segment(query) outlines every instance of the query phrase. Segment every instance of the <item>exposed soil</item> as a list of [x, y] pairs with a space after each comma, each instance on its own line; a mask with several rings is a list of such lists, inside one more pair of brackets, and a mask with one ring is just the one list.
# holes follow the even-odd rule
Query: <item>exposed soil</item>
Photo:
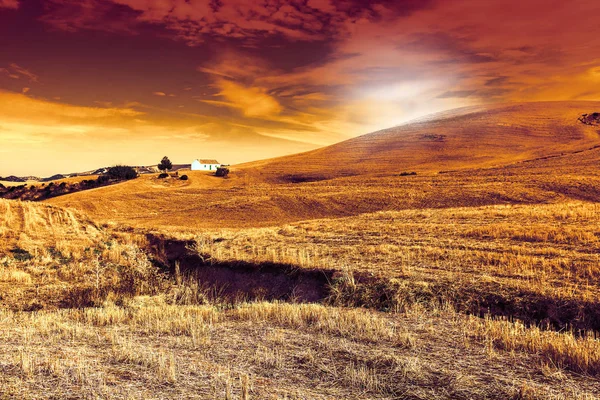
[[570, 329], [577, 331], [600, 331], [600, 302], [560, 298], [508, 287], [495, 283], [471, 285], [460, 281], [432, 281], [426, 286], [408, 277], [404, 279], [394, 279], [356, 272], [349, 274], [333, 269], [308, 269], [289, 264], [271, 262], [219, 261], [212, 259], [210, 255], [197, 253], [194, 249], [195, 242], [170, 239], [148, 233], [149, 251], [156, 262], [171, 273], [195, 279], [203, 286], [223, 299], [235, 300], [274, 300], [315, 302], [338, 306], [365, 307], [386, 311], [397, 311], [418, 303], [434, 308], [444, 303], [451, 304], [457, 311], [482, 317], [488, 315], [505, 317], [557, 330]]

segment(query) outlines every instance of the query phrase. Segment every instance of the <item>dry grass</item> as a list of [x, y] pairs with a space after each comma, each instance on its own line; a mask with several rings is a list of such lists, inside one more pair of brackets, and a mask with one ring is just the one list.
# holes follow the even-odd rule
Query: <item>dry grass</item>
[[32, 278], [30, 274], [26, 272], [17, 269], [9, 268], [0, 269], [0, 282], [8, 283], [23, 284], [32, 284]]
[[[381, 211], [394, 211], [410, 209], [461, 207], [517, 203], [531, 204], [564, 201], [565, 198], [579, 200], [600, 200], [600, 175], [595, 167], [600, 157], [600, 150], [590, 151], [589, 159], [580, 165], [567, 163], [568, 157], [557, 160], [538, 171], [528, 164], [490, 170], [445, 174], [430, 173], [411, 177], [402, 177], [391, 174], [380, 176], [359, 176], [308, 183], [268, 183], [265, 177], [243, 169], [232, 172], [230, 179], [222, 179], [199, 172], [191, 171], [189, 181], [168, 185], [156, 181], [156, 177], [146, 175], [134, 180], [90, 191], [85, 191], [49, 199], [49, 203], [82, 211], [101, 223], [114, 223], [161, 230], [182, 229], [254, 227], [277, 226], [292, 222], [324, 218], [337, 218]], [[561, 171], [559, 176], [552, 171]], [[543, 165], [545, 160], [535, 164]]]
[[[404, 136], [388, 131], [320, 151], [233, 169], [230, 180], [190, 171], [188, 181], [159, 181], [154, 176], [52, 199], [51, 203], [73, 208], [0, 200], [0, 393], [7, 398], [71, 398], [372, 399], [592, 399], [600, 397], [600, 349], [594, 333], [581, 334], [579, 328], [600, 330], [600, 233], [598, 229], [600, 188], [598, 133], [573, 122], [573, 115], [598, 103], [576, 104], [558, 113], [555, 106], [535, 104], [522, 109], [511, 107], [465, 113], [400, 129]], [[169, 259], [173, 276], [162, 274], [150, 258], [164, 258], [169, 237], [180, 250], [176, 259]], [[324, 284], [322, 276], [329, 280], [329, 296], [315, 296], [322, 304], [299, 303], [306, 286]], [[207, 271], [207, 282], [193, 280], [187, 269]], [[244, 290], [238, 298], [221, 298], [227, 288]], [[364, 160], [342, 172], [339, 164], [357, 157]], [[154, 248], [146, 233], [168, 236]], [[438, 174], [455, 166], [483, 168]], [[321, 274], [321, 279], [292, 280], [281, 275], [306, 277]], [[431, 135], [431, 129], [448, 131], [441, 141]], [[341, 151], [348, 145], [360, 145], [355, 155]], [[419, 170], [417, 176], [399, 176], [398, 171]], [[475, 317], [483, 314], [506, 315], [507, 319]], [[104, 225], [99, 225], [73, 209], [81, 210]], [[253, 300], [262, 298], [282, 298], [290, 302]], [[181, 240], [190, 240], [195, 244], [186, 250]], [[485, 124], [490, 135], [476, 135]], [[502, 153], [489, 144], [506, 144]], [[517, 133], [523, 143], [510, 140]]]
[[569, 325], [585, 329], [596, 329], [600, 308], [598, 304], [600, 272], [597, 251], [600, 247], [600, 236], [597, 231], [600, 209], [597, 204], [586, 202], [568, 202], [562, 204], [475, 207], [465, 208], [411, 210], [392, 212], [381, 212], [340, 219], [313, 220], [279, 227], [229, 230], [221, 229], [199, 235], [191, 233], [172, 234], [182, 239], [196, 239], [195, 251], [210, 263], [236, 264], [242, 261], [258, 265], [265, 263], [287, 264], [306, 269], [331, 269], [339, 271], [333, 278], [338, 304], [392, 307], [397, 310], [416, 302], [437, 304], [449, 302], [459, 309], [485, 313], [488, 307], [496, 307], [491, 312], [527, 318], [529, 313], [537, 312], [537, 322], [549, 322], [558, 326]]
[[554, 367], [569, 369], [580, 373], [600, 376], [600, 342], [595, 333], [591, 332], [582, 336], [576, 336], [571, 332], [558, 332], [543, 330], [537, 327], [527, 327], [521, 322], [513, 322], [493, 319], [486, 317], [485, 319], [470, 317], [465, 326], [465, 334], [469, 337], [480, 339], [486, 344], [509, 351], [524, 351], [540, 355], [547, 359], [548, 363]]
[[558, 385], [545, 377], [545, 358], [528, 351], [491, 356], [485, 343], [461, 339], [463, 330], [471, 322], [451, 312], [424, 313], [417, 310], [407, 314], [393, 316], [365, 311], [333, 308], [316, 305], [259, 303], [241, 304], [231, 309], [209, 306], [172, 306], [157, 298], [144, 297], [131, 300], [123, 307], [112, 305], [94, 309], [28, 313], [0, 312], [0, 340], [5, 346], [0, 355], [0, 391], [8, 395], [34, 399], [40, 396], [111, 398], [115, 397], [152, 398], [176, 397], [233, 399], [296, 398], [332, 399], [337, 398], [470, 398], [517, 399], [525, 391], [533, 398], [591, 399], [599, 394], [593, 382], [563, 371]]
[[273, 180], [298, 179], [320, 179], [352, 175], [412, 172], [435, 172], [447, 170], [461, 170], [495, 166], [582, 150], [598, 144], [599, 135], [596, 128], [582, 124], [577, 119], [587, 110], [600, 108], [600, 102], [541, 102], [536, 103], [516, 103], [487, 105], [463, 108], [433, 115], [415, 122], [361, 136], [336, 144], [304, 153], [246, 164], [245, 169], [256, 169], [256, 173], [271, 174], [264, 178]]
[[47, 256], [49, 252], [44, 252], [48, 244], [57, 246], [66, 253], [78, 255], [82, 250], [98, 241], [100, 234], [99, 228], [86, 217], [74, 211], [52, 206], [35, 203], [15, 201], [0, 199], [0, 250], [4, 253], [16, 246], [33, 253], [40, 252], [39, 256]]
[[163, 278], [150, 263], [148, 257], [139, 249], [137, 238], [124, 235], [117, 240], [108, 232], [77, 212], [37, 203], [4, 200], [0, 200], [0, 289], [2, 293], [0, 305], [14, 309], [31, 310], [46, 308], [100, 304], [107, 298], [115, 298], [153, 292], [161, 286]]
[[[56, 208], [28, 203], [4, 202], [4, 264], [2, 274], [4, 308], [0, 308], [0, 392], [9, 398], [70, 397], [103, 398], [313, 398], [318, 399], [361, 398], [573, 398], [590, 399], [599, 394], [594, 380], [576, 375], [572, 371], [594, 374], [599, 363], [591, 355], [585, 359], [587, 341], [520, 326], [522, 343], [509, 348], [492, 328], [477, 328], [476, 322], [447, 309], [408, 303], [401, 314], [385, 314], [360, 308], [341, 308], [322, 305], [274, 302], [178, 305], [174, 293], [189, 292], [186, 303], [207, 302], [206, 289], [178, 276], [161, 286], [153, 281], [156, 272], [139, 248], [146, 243], [137, 233], [113, 232], [96, 226], [79, 215]], [[457, 237], [473, 240], [474, 221], [484, 212], [501, 221], [503, 216], [535, 219], [544, 218], [592, 220], [597, 213], [584, 203], [542, 212], [524, 207], [511, 210], [500, 207], [489, 209], [425, 210], [421, 212], [381, 213], [343, 220], [315, 221], [281, 227], [222, 232], [196, 237], [196, 250], [220, 259], [286, 261], [309, 270], [327, 264], [341, 271], [335, 279], [356, 290], [352, 295], [358, 297], [361, 282], [354, 279], [357, 255], [367, 271], [384, 257], [394, 263], [396, 253], [405, 253], [404, 240], [416, 240], [410, 234], [427, 213], [430, 225], [416, 230], [423, 238], [424, 229], [441, 229], [435, 220], [453, 218], [465, 222], [464, 230], [456, 230]], [[94, 308], [51, 310], [84, 289], [91, 290]], [[402, 259], [402, 268], [397, 275], [391, 268], [385, 276], [400, 278], [416, 275], [413, 261], [430, 253], [422, 252]], [[387, 241], [398, 240], [370, 251], [371, 240], [382, 240], [374, 232], [388, 226]], [[32, 309], [22, 300], [28, 298], [51, 311], [17, 312], [7, 310]], [[496, 240], [516, 240], [501, 233]], [[498, 353], [489, 350], [500, 347], [509, 351]], [[159, 296], [135, 296], [155, 291]], [[546, 337], [545, 342], [534, 341], [536, 335]], [[405, 225], [389, 223], [401, 219]], [[111, 288], [101, 294], [98, 288]], [[579, 245], [572, 241], [564, 246]]]
[[[152, 176], [143, 176], [136, 180], [96, 190], [77, 193], [48, 200], [54, 204], [79, 209], [100, 222], [113, 222], [153, 229], [189, 228], [260, 227], [321, 218], [344, 217], [379, 211], [394, 211], [410, 209], [464, 207], [500, 204], [534, 204], [572, 200], [600, 200], [600, 173], [597, 167], [600, 156], [596, 129], [576, 121], [580, 114], [599, 105], [596, 101], [521, 105], [502, 105], [476, 110], [475, 114], [462, 110], [457, 117], [449, 117], [365, 136], [312, 152], [234, 167], [228, 179], [221, 179], [202, 172], [190, 171], [190, 181], [166, 184]], [[431, 140], [432, 132], [445, 132], [445, 141]], [[399, 176], [402, 171], [419, 171], [417, 176]], [[458, 171], [439, 174], [450, 169]]]

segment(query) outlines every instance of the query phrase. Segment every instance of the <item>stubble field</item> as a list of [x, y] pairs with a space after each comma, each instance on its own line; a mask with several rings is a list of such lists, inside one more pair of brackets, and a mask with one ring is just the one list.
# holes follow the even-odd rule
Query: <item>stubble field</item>
[[[290, 175], [278, 160], [233, 168], [229, 180], [190, 171], [188, 182], [147, 175], [127, 182], [53, 198], [47, 204], [0, 200], [0, 398], [58, 398], [393, 399], [592, 399], [600, 397], [600, 304], [599, 300], [600, 208], [600, 176], [596, 167], [600, 157], [593, 134], [576, 126], [556, 131], [576, 141], [563, 148], [555, 138], [549, 154], [530, 142], [526, 160], [507, 151], [501, 165], [472, 165], [452, 171], [443, 170], [438, 156], [428, 158], [428, 166], [414, 175], [401, 174], [412, 169], [369, 166], [363, 173], [344, 176], [316, 176], [313, 169]], [[549, 126], [547, 117], [541, 116], [531, 129]], [[447, 136], [460, 134], [453, 118]], [[579, 108], [548, 121], [564, 121]], [[478, 116], [477, 124], [489, 124], [491, 120]], [[469, 143], [454, 155], [463, 158]]]

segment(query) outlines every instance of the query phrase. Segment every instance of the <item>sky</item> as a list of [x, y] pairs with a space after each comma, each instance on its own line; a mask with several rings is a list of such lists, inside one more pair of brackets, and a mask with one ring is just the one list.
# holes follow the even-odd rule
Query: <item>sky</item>
[[435, 112], [470, 105], [517, 101], [600, 100], [600, 2], [596, 0], [339, 0], [0, 0], [0, 175], [46, 175], [84, 171], [115, 164], [154, 165], [166, 154], [175, 163], [188, 163], [197, 158], [215, 158], [224, 163], [234, 164], [309, 150], [396, 125]]

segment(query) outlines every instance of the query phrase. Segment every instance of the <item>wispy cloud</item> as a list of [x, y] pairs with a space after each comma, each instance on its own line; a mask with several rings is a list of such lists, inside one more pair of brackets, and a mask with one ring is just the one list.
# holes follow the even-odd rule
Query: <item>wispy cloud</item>
[[39, 99], [32, 98], [22, 94], [8, 92], [0, 90], [0, 115], [4, 120], [9, 119], [23, 119], [36, 120], [48, 122], [72, 121], [76, 120], [91, 121], [98, 119], [132, 117], [143, 115], [144, 113], [131, 108], [99, 107], [91, 107], [79, 106]]
[[[13, 108], [22, 123], [27, 118], [38, 121], [32, 110], [42, 109], [44, 118], [64, 124], [104, 126], [108, 129], [120, 127], [141, 140], [146, 140], [141, 126], [161, 137], [182, 129], [209, 136], [208, 142], [222, 136], [232, 143], [243, 140], [264, 140], [266, 136], [323, 144], [394, 125], [430, 113], [461, 106], [493, 102], [600, 98], [600, 38], [597, 21], [581, 15], [600, 15], [600, 2], [585, 0], [567, 2], [539, 0], [493, 0], [485, 1], [397, 0], [302, 0], [253, 2], [244, 0], [197, 1], [181, 0], [43, 0], [42, 16], [35, 15], [31, 23], [42, 21], [46, 30], [62, 30], [62, 34], [51, 33], [55, 48], [92, 66], [109, 61], [120, 68], [103, 70], [98, 80], [98, 68], [81, 68], [74, 77], [55, 68], [36, 72], [21, 58], [0, 68], [0, 84], [16, 93], [31, 87], [26, 97], [43, 96], [88, 105], [98, 98], [109, 102], [97, 106], [100, 114], [113, 110], [144, 110], [143, 118], [119, 113], [100, 117], [88, 108], [55, 114], [61, 105], [46, 110], [43, 104], [20, 103], [30, 114]], [[123, 39], [129, 52], [117, 46], [97, 47], [99, 54], [86, 53], [82, 58], [77, 34], [93, 42], [96, 38]], [[108, 91], [100, 82], [119, 82]], [[63, 80], [36, 86], [37, 82], [51, 79]], [[83, 30], [102, 31], [102, 35], [79, 32]], [[284, 141], [281, 148], [292, 149]]]
[[22, 67], [15, 63], [11, 63], [8, 67], [4, 68], [0, 68], [0, 74], [3, 74], [13, 79], [24, 79], [28, 80], [33, 83], [39, 83], [39, 76], [33, 73], [27, 69]]
[[222, 105], [239, 109], [245, 117], [272, 117], [281, 113], [282, 107], [276, 99], [266, 93], [262, 89], [255, 87], [246, 87], [232, 81], [224, 80], [220, 80], [217, 84], [221, 91], [216, 95], [223, 98], [227, 101], [208, 101], [209, 104]]
[[[142, 24], [151, 24], [164, 26], [173, 37], [193, 45], [202, 43], [211, 36], [245, 39], [261, 39], [265, 37], [283, 36], [292, 41], [320, 41], [333, 38], [340, 38], [349, 33], [348, 20], [378, 22], [385, 16], [403, 17], [421, 9], [430, 7], [433, 1], [429, 0], [416, 1], [412, 0], [376, 0], [365, 2], [351, 0], [336, 2], [321, 0], [278, 2], [254, 2], [243, 0], [225, 0], [217, 2], [192, 2], [185, 0], [146, 1], [142, 0], [48, 0], [52, 5], [43, 20], [56, 28], [69, 31], [77, 29], [86, 29], [135, 32]], [[107, 23], [103, 25], [105, 18]]]
[[18, 9], [19, 7], [19, 0], [0, 0], [0, 10], [1, 8], [14, 9]]
[[[0, 134], [1, 150], [5, 155], [2, 167], [7, 175], [14, 172], [4, 167], [15, 165], [14, 173], [25, 174], [46, 174], [81, 171], [117, 163], [148, 164], [155, 162], [167, 152], [174, 161], [184, 163], [198, 157], [198, 149], [228, 163], [244, 162], [265, 156], [272, 156], [311, 149], [316, 146], [264, 136], [259, 129], [264, 123], [250, 124], [243, 126], [215, 117], [208, 117], [192, 113], [177, 112], [177, 116], [164, 117], [171, 111], [137, 103], [122, 106], [86, 107], [29, 97], [22, 94], [0, 91]], [[158, 118], [151, 116], [149, 111], [161, 111], [162, 117]], [[231, 144], [235, 140], [236, 154], [231, 153]], [[26, 156], [31, 161], [25, 164], [18, 162]], [[60, 157], [55, 154], [70, 155]]]
[[31, 72], [27, 69], [20, 66], [15, 63], [11, 63], [10, 68], [17, 74], [27, 79], [31, 82], [39, 83], [39, 76]]
[[205, 67], [201, 67], [201, 66], [196, 69], [200, 72], [201, 72], [212, 75], [216, 75], [218, 76], [225, 77], [229, 78], [234, 79], [234, 77], [223, 72], [213, 69]]

